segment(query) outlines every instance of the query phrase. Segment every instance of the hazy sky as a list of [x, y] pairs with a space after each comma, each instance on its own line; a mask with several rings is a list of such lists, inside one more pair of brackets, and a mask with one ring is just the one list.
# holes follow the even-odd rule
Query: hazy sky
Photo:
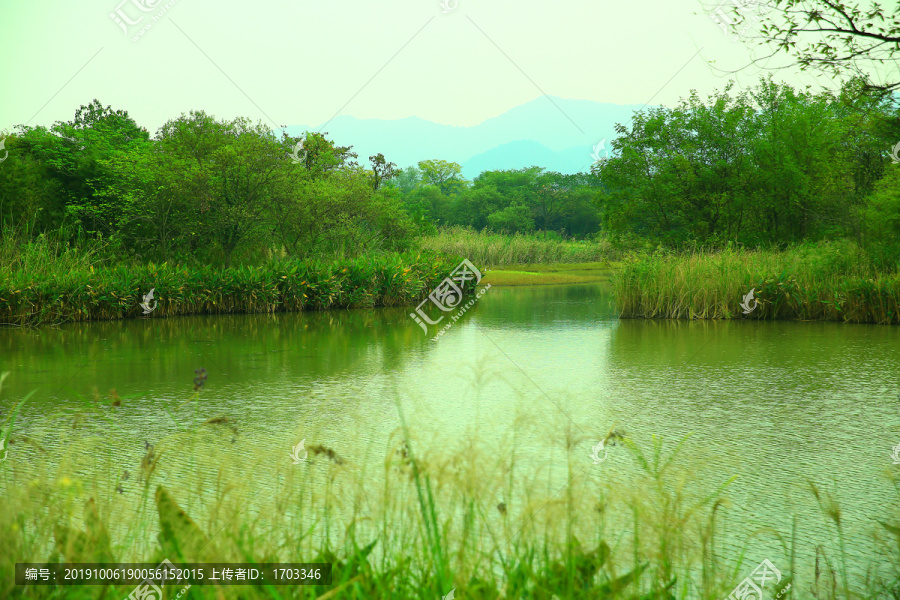
[[[626, 104], [674, 104], [694, 87], [705, 97], [732, 76], [716, 72], [708, 62], [727, 70], [749, 63], [751, 46], [729, 38], [707, 13], [716, 3], [693, 0], [553, 0], [445, 0], [452, 10], [444, 13], [439, 0], [345, 1], [272, 0], [255, 3], [233, 0], [4, 0], [0, 5], [3, 89], [0, 93], [0, 132], [20, 123], [48, 125], [57, 120], [71, 120], [77, 107], [94, 99], [124, 110], [153, 133], [165, 121], [191, 109], [203, 109], [219, 118], [246, 116], [274, 127], [283, 124], [323, 124], [338, 113], [357, 117], [393, 119], [414, 116], [445, 124], [470, 126], [543, 95]], [[817, 83], [813, 76], [793, 69], [777, 73], [775, 78], [800, 86]], [[737, 76], [742, 87], [754, 85], [761, 71], [753, 66]], [[152, 24], [137, 41], [131, 41], [147, 24]]]

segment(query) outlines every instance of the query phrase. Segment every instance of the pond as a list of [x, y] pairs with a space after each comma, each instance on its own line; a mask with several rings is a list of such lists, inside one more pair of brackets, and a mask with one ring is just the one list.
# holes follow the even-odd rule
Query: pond
[[[166, 437], [212, 418], [227, 417], [197, 465], [171, 447], [157, 478], [166, 485], [199, 484], [198, 467], [224, 460], [247, 463], [247, 480], [260, 498], [278, 487], [280, 479], [269, 467], [290, 468], [293, 448], [300, 442], [332, 449], [344, 464], [368, 465], [372, 484], [398, 442], [401, 410], [421, 455], [445, 453], [490, 462], [496, 453], [515, 452], [517, 470], [528, 472], [549, 497], [560, 492], [575, 474], [625, 488], [634, 487], [635, 462], [622, 445], [607, 444], [597, 463], [591, 451], [613, 426], [648, 452], [654, 435], [670, 450], [690, 434], [677, 459], [690, 467], [683, 487], [698, 498], [736, 475], [726, 494], [731, 501], [723, 511], [728, 535], [715, 552], [733, 560], [744, 550], [747, 573], [766, 557], [784, 572], [789, 568], [780, 542], [766, 527], [790, 537], [793, 516], [797, 519], [797, 572], [808, 577], [820, 544], [833, 561], [839, 554], [837, 539], [806, 484], [809, 479], [837, 496], [851, 568], [858, 577], [868, 565], [881, 561], [871, 535], [880, 520], [893, 520], [897, 496], [887, 475], [896, 469], [890, 453], [900, 440], [897, 375], [900, 364], [900, 333], [893, 327], [812, 322], [618, 320], [608, 284], [491, 288], [435, 342], [402, 308], [263, 315], [230, 315], [73, 324], [52, 328], [0, 330], [0, 371], [11, 371], [0, 396], [3, 420], [15, 401], [33, 390], [14, 429], [41, 441], [40, 445], [13, 444], [0, 486], [38, 476], [35, 456], [56, 457], [82, 475], [91, 473], [93, 452], [114, 451], [123, 466], [139, 464], [148, 443], [159, 446]], [[108, 404], [112, 388], [122, 405], [100, 411], [115, 420], [73, 422], [71, 414], [98, 397]], [[191, 400], [194, 370], [203, 367], [209, 375], [199, 399]], [[88, 491], [116, 499], [114, 473], [107, 488]], [[88, 443], [66, 443], [69, 425]], [[497, 502], [514, 502], [498, 484]], [[127, 497], [132, 479], [123, 483], [119, 497]]]

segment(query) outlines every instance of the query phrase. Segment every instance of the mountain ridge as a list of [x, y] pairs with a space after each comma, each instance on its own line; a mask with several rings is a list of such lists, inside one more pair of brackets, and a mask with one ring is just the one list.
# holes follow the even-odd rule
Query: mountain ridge
[[[362, 119], [347, 115], [339, 115], [324, 124], [328, 137], [341, 146], [352, 146], [360, 164], [368, 165], [368, 157], [379, 152], [403, 169], [422, 160], [439, 159], [460, 163], [464, 177], [470, 180], [485, 170], [525, 168], [534, 165], [567, 174], [588, 170], [593, 161], [591, 154], [593, 146], [603, 140], [608, 142], [616, 136], [615, 124], [620, 123], [630, 127], [632, 114], [643, 106], [606, 103], [542, 96], [471, 126], [444, 125], [415, 116], [398, 119]], [[289, 135], [298, 136], [305, 131], [316, 131], [320, 129], [302, 125], [292, 125], [284, 129]]]

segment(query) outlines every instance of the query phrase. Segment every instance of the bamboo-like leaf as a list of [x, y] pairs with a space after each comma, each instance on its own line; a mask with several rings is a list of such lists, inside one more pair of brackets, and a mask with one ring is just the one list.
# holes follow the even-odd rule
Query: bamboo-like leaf
[[156, 502], [160, 520], [160, 541], [165, 551], [172, 556], [176, 556], [184, 562], [216, 562], [215, 557], [217, 553], [206, 535], [200, 528], [178, 505], [167, 491], [160, 484], [156, 491]]
[[83, 532], [73, 528], [56, 525], [54, 529], [55, 544], [57, 551], [65, 557], [68, 562], [81, 563], [104, 562], [115, 562], [110, 547], [110, 539], [107, 531], [101, 520], [94, 499], [90, 498], [85, 505], [84, 516], [87, 532]]
[[879, 520], [878, 523], [882, 525], [885, 529], [900, 539], [900, 526], [893, 525]]

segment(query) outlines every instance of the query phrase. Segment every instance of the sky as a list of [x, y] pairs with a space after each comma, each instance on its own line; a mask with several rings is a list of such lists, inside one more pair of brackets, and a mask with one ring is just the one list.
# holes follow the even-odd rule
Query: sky
[[[704, 98], [735, 77], [739, 88], [754, 86], [765, 71], [751, 65], [735, 75], [727, 72], [747, 66], [755, 55], [766, 54], [753, 42], [731, 39], [709, 15], [718, 3], [693, 0], [554, 0], [442, 0], [360, 1], [265, 0], [256, 4], [234, 0], [4, 0], [0, 5], [0, 38], [4, 52], [0, 97], [0, 133], [21, 124], [48, 126], [58, 120], [71, 120], [77, 108], [95, 98], [115, 109], [123, 109], [153, 134], [166, 121], [195, 108], [222, 118], [247, 117], [270, 125], [323, 124], [339, 114], [363, 118], [396, 119], [413, 116], [444, 124], [469, 127], [532, 100], [548, 96], [623, 104], [675, 105], [695, 88]], [[791, 68], [776, 72], [775, 79], [800, 87], [828, 85], [828, 79]]]

